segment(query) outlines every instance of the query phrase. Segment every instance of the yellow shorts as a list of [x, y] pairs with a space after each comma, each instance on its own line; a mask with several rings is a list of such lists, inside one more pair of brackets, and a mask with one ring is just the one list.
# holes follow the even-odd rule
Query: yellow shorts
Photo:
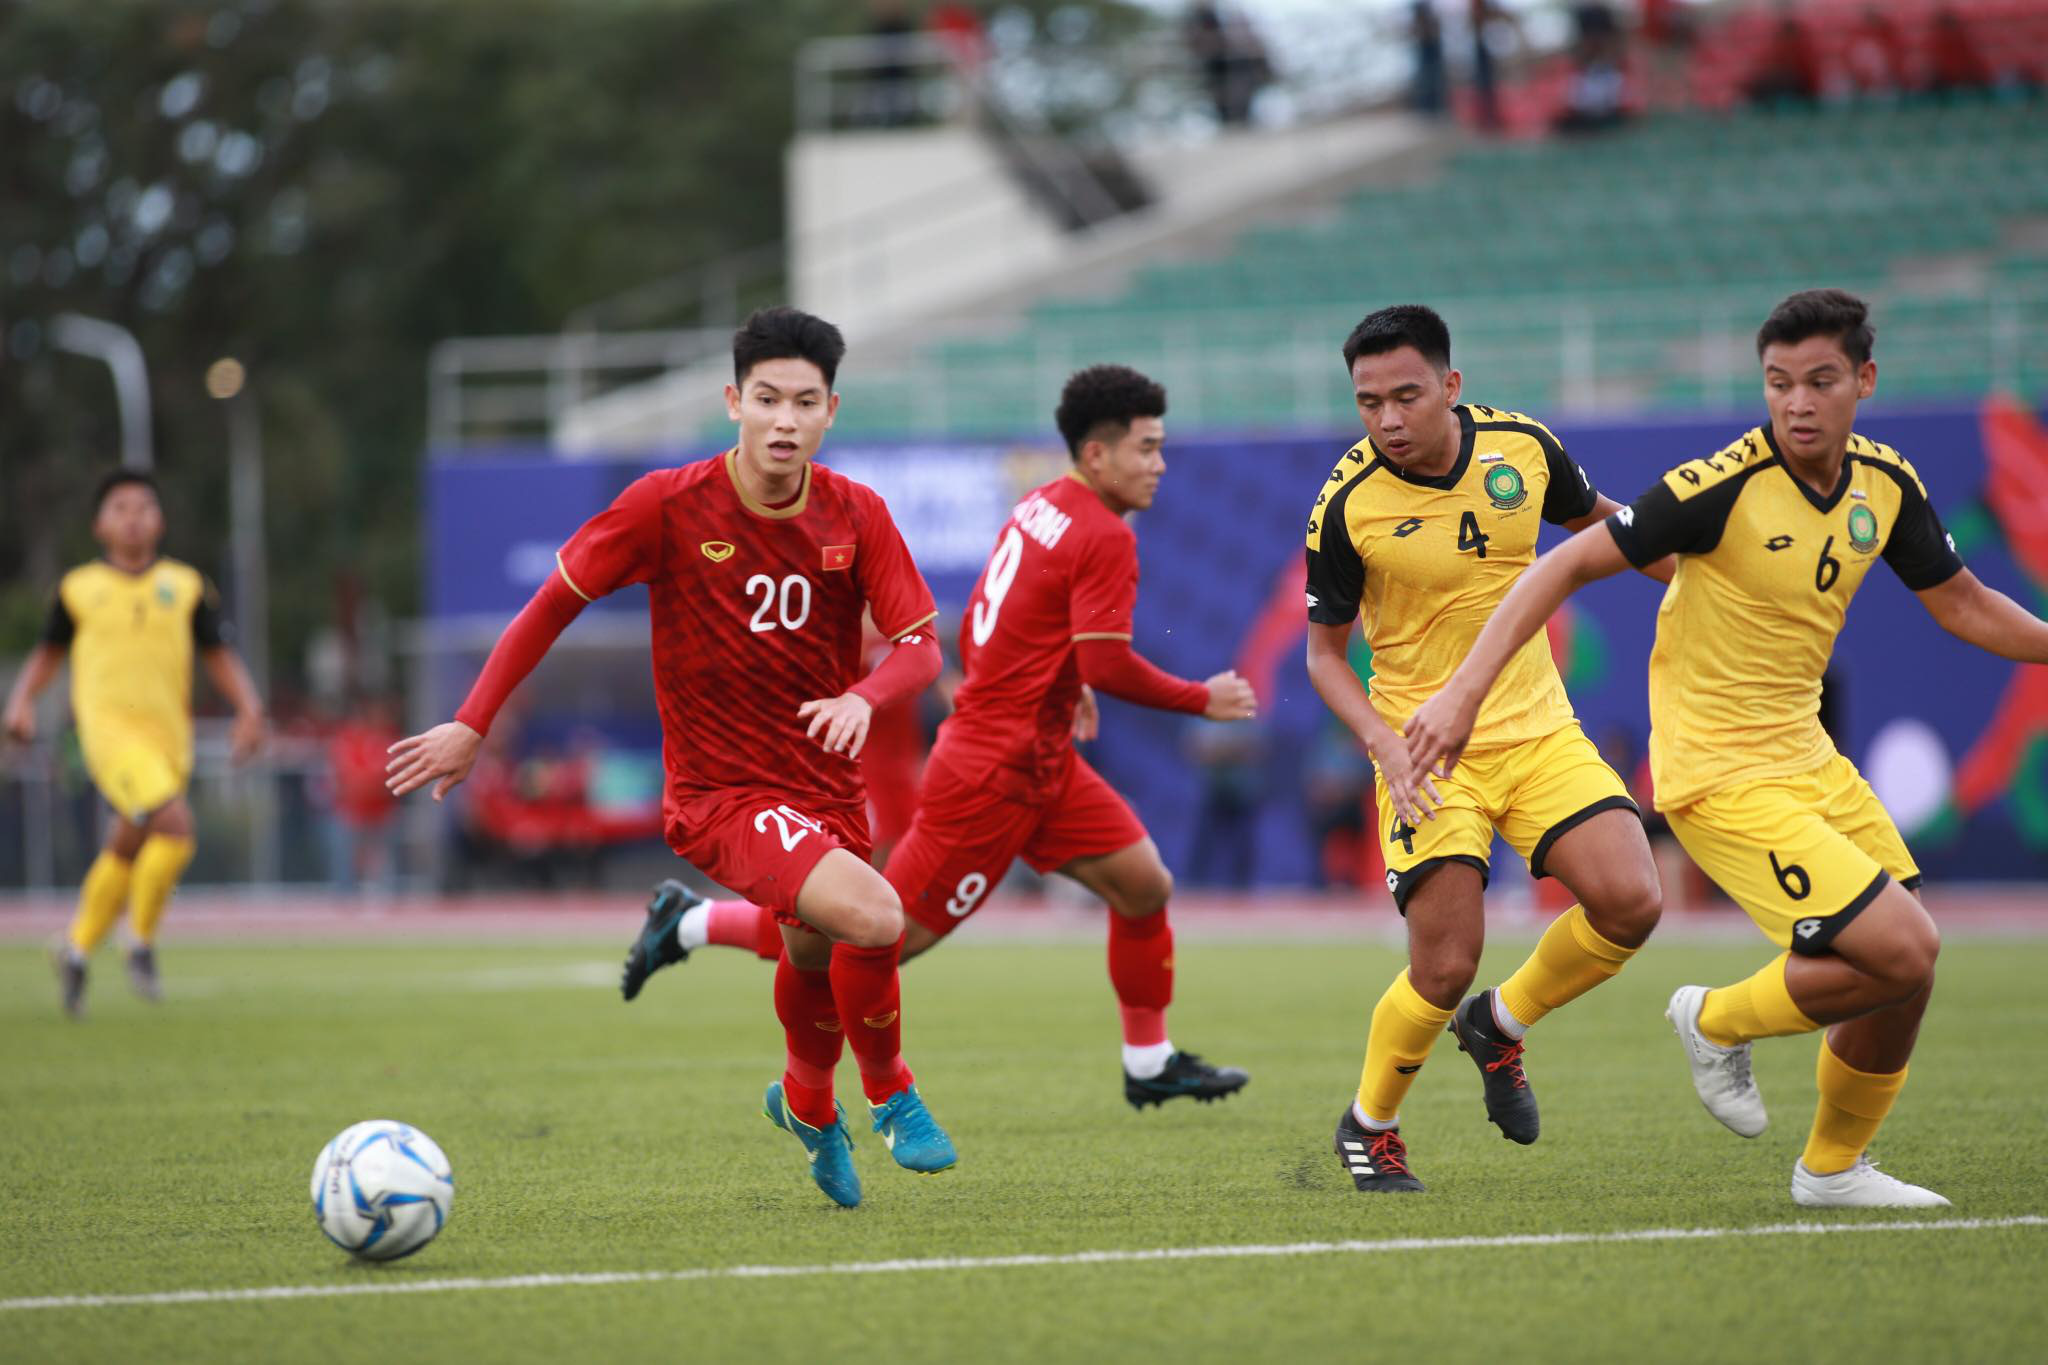
[[1683, 808], [1665, 812], [1675, 836], [1701, 869], [1739, 904], [1774, 943], [1803, 955], [1824, 954], [1836, 934], [1879, 895], [1888, 880], [1895, 878], [1910, 891], [1919, 884], [1919, 870], [1884, 806], [1848, 758], [1839, 756], [1805, 773], [1748, 782], [1716, 792]]
[[87, 756], [87, 767], [94, 784], [117, 813], [132, 823], [137, 823], [183, 794], [189, 774], [186, 765], [179, 763], [157, 746], [129, 741], [115, 745], [107, 753]]
[[1448, 779], [1434, 779], [1443, 803], [1430, 818], [1413, 827], [1395, 816], [1384, 781], [1375, 774], [1380, 839], [1390, 890], [1400, 911], [1425, 873], [1445, 862], [1465, 862], [1487, 877], [1495, 830], [1528, 861], [1533, 876], [1546, 877], [1544, 858], [1557, 838], [1596, 815], [1619, 808], [1640, 814], [1618, 776], [1575, 722], [1541, 738], [1520, 744], [1465, 754]]

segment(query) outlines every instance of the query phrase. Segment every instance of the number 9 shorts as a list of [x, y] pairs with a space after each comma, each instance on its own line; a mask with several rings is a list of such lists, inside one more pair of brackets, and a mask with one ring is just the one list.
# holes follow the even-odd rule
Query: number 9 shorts
[[1740, 905], [1774, 943], [1806, 956], [1826, 953], [1833, 938], [1895, 878], [1910, 891], [1920, 883], [1919, 871], [1887, 811], [1849, 759], [1840, 755], [1805, 773], [1756, 780], [1723, 789], [1682, 808], [1664, 812], [1677, 839], [1702, 870]]
[[1148, 838], [1145, 827], [1123, 798], [1077, 753], [1062, 781], [1022, 799], [998, 789], [1005, 784], [987, 779], [967, 780], [936, 759], [927, 764], [919, 805], [909, 831], [891, 853], [885, 875], [897, 891], [907, 916], [942, 938], [974, 913], [1019, 856], [1040, 874], [1055, 871], [1078, 859], [1112, 854]]

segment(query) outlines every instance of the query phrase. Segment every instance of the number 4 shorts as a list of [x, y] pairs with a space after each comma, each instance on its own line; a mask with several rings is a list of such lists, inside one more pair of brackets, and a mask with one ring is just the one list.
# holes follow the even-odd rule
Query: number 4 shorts
[[796, 916], [796, 900], [806, 878], [830, 850], [842, 847], [867, 862], [872, 852], [864, 804], [825, 803], [801, 794], [769, 788], [735, 788], [683, 799], [667, 821], [667, 837], [672, 850], [714, 881], [756, 905], [769, 909], [781, 924], [809, 928]]
[[1835, 936], [1895, 878], [1910, 891], [1920, 883], [1919, 871], [1887, 811], [1851, 762], [1841, 755], [1807, 772], [1746, 782], [1714, 793], [1683, 808], [1664, 812], [1677, 839], [1702, 870], [1740, 905], [1775, 944], [1808, 956], [1825, 953]]

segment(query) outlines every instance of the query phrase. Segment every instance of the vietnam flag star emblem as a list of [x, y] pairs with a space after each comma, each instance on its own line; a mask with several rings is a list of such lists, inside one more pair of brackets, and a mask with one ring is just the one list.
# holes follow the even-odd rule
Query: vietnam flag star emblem
[[843, 571], [851, 569], [854, 561], [856, 546], [852, 545], [823, 546], [822, 566], [824, 571]]

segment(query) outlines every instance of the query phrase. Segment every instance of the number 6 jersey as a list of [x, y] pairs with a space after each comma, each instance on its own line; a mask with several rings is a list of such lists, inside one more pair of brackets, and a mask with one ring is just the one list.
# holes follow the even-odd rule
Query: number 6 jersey
[[818, 464], [808, 466], [796, 499], [780, 508], [756, 503], [736, 483], [733, 451], [722, 456], [644, 475], [575, 533], [558, 554], [559, 572], [575, 593], [590, 601], [635, 582], [650, 587], [650, 655], [663, 730], [668, 812], [683, 798], [738, 787], [767, 787], [839, 804], [860, 802], [864, 791], [857, 762], [807, 739], [800, 704], [845, 693], [861, 676], [862, 609], [871, 610], [877, 629], [894, 641], [927, 627], [936, 614], [934, 602], [879, 494]]
[[1651, 760], [1658, 808], [1676, 810], [1735, 783], [1805, 772], [1831, 760], [1837, 751], [1818, 720], [1821, 679], [1852, 597], [1879, 556], [1914, 592], [1940, 585], [1963, 567], [1912, 466], [1891, 448], [1852, 434], [1836, 488], [1823, 497], [1790, 473], [1767, 425], [1753, 430], [1717, 454], [1682, 464], [1606, 522], [1625, 558], [1638, 567], [1675, 552], [1678, 570], [1661, 603], [1650, 666]]

